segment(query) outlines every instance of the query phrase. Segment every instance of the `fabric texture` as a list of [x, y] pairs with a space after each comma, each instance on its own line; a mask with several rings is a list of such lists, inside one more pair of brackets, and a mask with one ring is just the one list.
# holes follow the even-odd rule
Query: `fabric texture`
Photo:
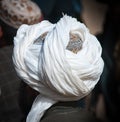
[[18, 95], [19, 97], [19, 88], [21, 80], [16, 74], [16, 70], [15, 72], [12, 60], [12, 55], [13, 47], [12, 45], [8, 46], [7, 45], [1, 48], [0, 49], [0, 122], [20, 122], [21, 118], [22, 120], [23, 115], [20, 109], [19, 104]]
[[55, 106], [53, 106], [49, 109], [47, 111], [41, 120], [41, 122], [101, 122], [98, 118], [94, 117], [96, 116], [94, 115], [90, 112], [86, 110], [82, 109], [78, 107], [65, 106], [61, 106], [57, 105]]
[[[14, 41], [13, 60], [16, 71], [19, 77], [23, 79], [25, 83], [29, 85], [40, 93], [35, 100], [26, 120], [28, 122], [39, 122], [44, 113], [48, 108], [54, 104], [59, 101], [73, 101], [78, 100], [89, 94], [98, 82], [104, 67], [104, 63], [101, 57], [102, 49], [100, 44], [96, 37], [90, 33], [86, 26], [70, 16], [64, 15], [55, 25], [46, 20], [43, 21], [37, 24], [31, 25], [23, 25], [19, 28], [15, 37], [14, 36]], [[70, 34], [75, 35], [80, 38], [82, 42], [82, 46], [79, 51], [75, 53], [70, 50], [66, 48], [70, 41]]]

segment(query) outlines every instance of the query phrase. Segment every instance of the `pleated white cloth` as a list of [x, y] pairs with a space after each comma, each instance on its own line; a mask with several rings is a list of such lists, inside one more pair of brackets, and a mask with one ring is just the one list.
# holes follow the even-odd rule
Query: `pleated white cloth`
[[[19, 28], [14, 39], [13, 62], [17, 73], [25, 82], [40, 93], [35, 100], [31, 109], [27, 117], [26, 122], [39, 122], [44, 113], [48, 108], [54, 104], [59, 101], [71, 101], [78, 100], [89, 94], [98, 82], [103, 70], [104, 63], [101, 57], [102, 49], [100, 44], [96, 37], [90, 33], [86, 26], [70, 16], [64, 15], [55, 25], [46, 20], [34, 25], [23, 25]], [[82, 47], [76, 54], [66, 48], [70, 40], [70, 33], [77, 35], [81, 39], [82, 43]], [[46, 35], [43, 40], [42, 38], [45, 33]]]

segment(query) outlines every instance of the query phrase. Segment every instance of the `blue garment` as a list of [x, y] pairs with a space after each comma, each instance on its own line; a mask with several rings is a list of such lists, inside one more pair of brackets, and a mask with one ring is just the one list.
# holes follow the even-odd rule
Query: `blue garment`
[[62, 17], [62, 13], [67, 14], [71, 16], [75, 17], [79, 20], [80, 20], [80, 16], [82, 11], [82, 4], [80, 0], [34, 0], [38, 5], [41, 9], [44, 17], [44, 19], [46, 19], [52, 22], [56, 22]]

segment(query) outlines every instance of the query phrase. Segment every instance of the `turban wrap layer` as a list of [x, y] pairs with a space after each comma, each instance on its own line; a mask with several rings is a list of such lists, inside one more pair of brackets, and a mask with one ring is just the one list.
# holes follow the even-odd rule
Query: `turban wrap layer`
[[[76, 19], [66, 15], [64, 15], [55, 25], [46, 20], [43, 21], [37, 24], [31, 25], [23, 25], [19, 28], [15, 37], [14, 36], [14, 41], [13, 60], [16, 71], [19, 77], [23, 79], [25, 83], [29, 85], [40, 93], [35, 100], [31, 109], [27, 117], [27, 122], [39, 122], [44, 113], [47, 109], [58, 101], [71, 101], [78, 100], [89, 94], [94, 87], [98, 82], [103, 70], [104, 63], [101, 57], [102, 49], [100, 44], [95, 36], [89, 33], [89, 31], [85, 25], [77, 21]], [[81, 49], [76, 53], [74, 53], [66, 48], [70, 40], [70, 34], [77, 35], [80, 39], [82, 43]]]

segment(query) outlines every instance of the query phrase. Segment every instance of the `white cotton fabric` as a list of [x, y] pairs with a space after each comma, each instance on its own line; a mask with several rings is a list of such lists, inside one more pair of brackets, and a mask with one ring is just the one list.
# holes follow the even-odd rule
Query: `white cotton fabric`
[[[101, 57], [102, 49], [100, 44], [95, 36], [89, 33], [89, 31], [84, 24], [81, 23], [74, 18], [69, 16], [65, 15], [55, 25], [45, 20], [37, 24], [33, 25], [23, 25], [19, 28], [14, 39], [13, 62], [18, 75], [29, 85], [34, 89], [38, 91], [40, 94], [35, 100], [26, 120], [28, 122], [39, 122], [45, 111], [51, 106], [55, 103], [59, 101], [71, 101], [78, 100], [89, 94], [95, 86], [99, 80], [101, 74], [103, 70], [104, 65], [103, 61]], [[71, 51], [67, 50], [66, 48], [70, 40], [70, 33], [75, 34], [79, 36], [83, 43], [82, 45], [82, 49], [76, 54]], [[35, 40], [39, 38], [38, 37], [47, 32], [44, 42], [41, 40]]]

